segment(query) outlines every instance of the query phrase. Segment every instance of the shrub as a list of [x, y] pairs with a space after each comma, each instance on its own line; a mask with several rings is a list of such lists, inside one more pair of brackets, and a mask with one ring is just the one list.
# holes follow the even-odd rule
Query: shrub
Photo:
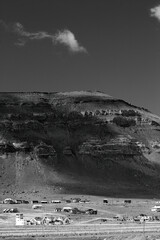
[[118, 126], [122, 127], [126, 127], [135, 126], [136, 125], [136, 121], [132, 119], [128, 119], [124, 117], [114, 117], [113, 122], [114, 123]]
[[152, 121], [151, 124], [153, 126], [158, 126], [156, 127], [160, 126], [160, 124], [155, 121]]
[[122, 112], [122, 116], [129, 117], [131, 117], [134, 116], [132, 117], [136, 116], [140, 116], [140, 113], [137, 112], [131, 109], [129, 110], [123, 110]]

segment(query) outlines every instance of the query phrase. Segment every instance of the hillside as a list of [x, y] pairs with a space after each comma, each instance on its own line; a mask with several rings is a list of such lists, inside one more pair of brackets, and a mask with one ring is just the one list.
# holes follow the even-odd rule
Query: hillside
[[35, 191], [59, 193], [83, 193], [116, 196], [159, 196], [160, 176], [160, 118], [143, 108], [134, 106], [122, 100], [114, 98], [101, 92], [94, 92], [86, 91], [76, 92], [66, 93], [0, 93], [0, 187], [2, 195], [35, 192]]

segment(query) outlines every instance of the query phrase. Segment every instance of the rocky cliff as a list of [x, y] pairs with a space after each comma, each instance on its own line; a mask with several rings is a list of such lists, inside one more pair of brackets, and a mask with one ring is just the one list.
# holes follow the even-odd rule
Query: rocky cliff
[[124, 101], [99, 92], [87, 92], [55, 93], [0, 93], [0, 186], [2, 193], [14, 193], [15, 189], [26, 191], [33, 189], [51, 188], [55, 192], [67, 192], [105, 194], [111, 195], [132, 194], [142, 194], [157, 195], [160, 182], [160, 118], [143, 108], [134, 106]]

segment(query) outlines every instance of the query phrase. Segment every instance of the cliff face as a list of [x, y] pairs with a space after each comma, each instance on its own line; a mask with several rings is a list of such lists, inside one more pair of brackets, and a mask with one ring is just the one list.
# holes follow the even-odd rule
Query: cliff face
[[[0, 93], [0, 187], [2, 191], [6, 191], [13, 192], [13, 189], [24, 189], [50, 187], [58, 192], [87, 192], [101, 194], [108, 193], [112, 195], [132, 190], [142, 191], [148, 194], [156, 194], [156, 190], [159, 185], [160, 161], [160, 118], [142, 108], [134, 106], [126, 102], [98, 92], [73, 92], [69, 93]], [[97, 191], [95, 186], [98, 186]]]

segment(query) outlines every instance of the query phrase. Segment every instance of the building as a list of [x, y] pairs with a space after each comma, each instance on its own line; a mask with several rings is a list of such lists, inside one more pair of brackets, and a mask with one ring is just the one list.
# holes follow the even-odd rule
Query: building
[[65, 212], [71, 212], [72, 208], [70, 207], [63, 207], [62, 211], [63, 210]]
[[81, 199], [79, 198], [74, 198], [72, 199], [71, 199], [73, 203], [77, 203], [81, 201]]
[[36, 204], [40, 202], [37, 200], [33, 200], [32, 199], [31, 204]]
[[22, 200], [15, 200], [15, 203], [18, 204], [22, 204]]
[[152, 212], [160, 212], [160, 205], [157, 205], [153, 207], [151, 209]]
[[22, 203], [25, 204], [29, 204], [29, 201], [26, 200], [22, 200]]
[[34, 205], [33, 204], [32, 209], [41, 209], [42, 207], [42, 205]]
[[51, 203], [53, 203], [58, 204], [62, 202], [59, 200], [52, 200]]
[[45, 200], [41, 201], [41, 204], [48, 204], [48, 201], [43, 201]]
[[6, 204], [15, 204], [16, 202], [16, 201], [10, 198], [5, 198], [7, 199], [3, 200], [3, 203]]
[[62, 210], [62, 208], [55, 208], [54, 211], [57, 212], [61, 212]]
[[23, 214], [21, 212], [20, 214], [16, 214], [16, 226], [23, 226], [25, 223], [23, 218]]
[[71, 211], [71, 213], [76, 214], [77, 214], [86, 213], [82, 211], [77, 208], [73, 208]]
[[129, 203], [130, 205], [131, 201], [132, 200], [124, 200], [124, 203]]
[[87, 211], [86, 209], [86, 214], [95, 215], [97, 215], [97, 210], [92, 209], [88, 209]]
[[39, 225], [43, 224], [43, 218], [41, 217], [36, 217], [30, 220], [31, 224], [35, 225]]
[[104, 203], [108, 203], [108, 199], [104, 199], [103, 202]]

